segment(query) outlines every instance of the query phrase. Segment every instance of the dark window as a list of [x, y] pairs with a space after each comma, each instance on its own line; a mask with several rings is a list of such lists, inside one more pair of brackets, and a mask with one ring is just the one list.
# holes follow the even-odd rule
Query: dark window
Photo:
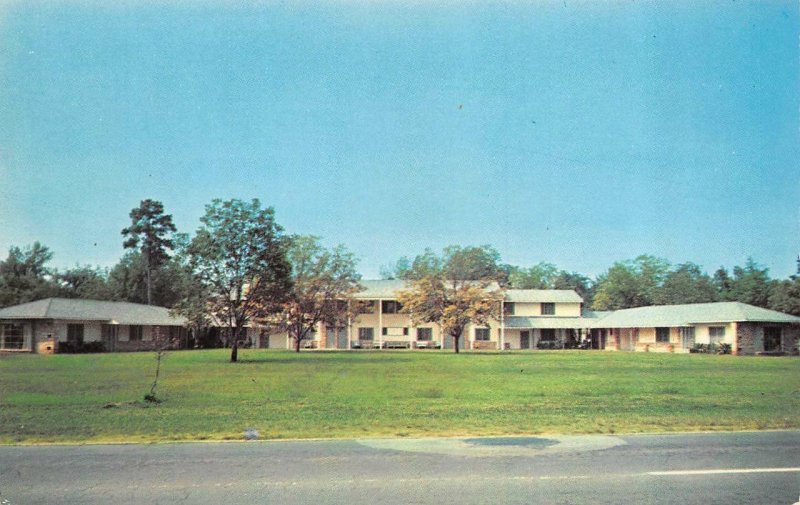
[[408, 327], [382, 327], [382, 335], [387, 336], [406, 336], [410, 333]]
[[418, 341], [432, 341], [432, 328], [416, 328], [417, 338]]
[[358, 313], [363, 314], [371, 314], [375, 313], [375, 309], [376, 303], [374, 299], [369, 301], [362, 301], [358, 302]]
[[374, 338], [374, 329], [372, 328], [359, 328], [358, 331], [358, 336], [359, 340], [373, 340]]
[[129, 330], [129, 341], [141, 341], [143, 333], [143, 327], [139, 325], [130, 325]]
[[0, 336], [2, 336], [2, 340], [0, 340], [0, 348], [7, 349], [23, 349], [24, 343], [24, 339], [23, 328], [21, 324], [7, 324], [0, 327]]
[[660, 342], [667, 343], [670, 341], [670, 328], [666, 327], [657, 327], [656, 330], [656, 342]]
[[504, 315], [508, 315], [509, 316], [514, 315], [515, 311], [515, 306], [514, 302], [504, 302], [503, 307], [503, 311]]
[[82, 344], [84, 337], [84, 324], [67, 324], [67, 341], [71, 343]]
[[780, 327], [764, 327], [764, 337], [763, 339], [764, 351], [780, 351], [782, 347], [781, 344], [781, 340], [782, 332]]
[[555, 303], [541, 303], [541, 315], [555, 315]]
[[392, 314], [399, 313], [403, 306], [399, 302], [392, 300], [384, 300], [382, 303], [382, 314]]
[[715, 326], [713, 327], [709, 327], [709, 343], [719, 343], [723, 341], [725, 336], [725, 326]]
[[475, 331], [475, 340], [478, 341], [489, 341], [490, 339], [490, 330], [487, 328], [476, 328]]
[[551, 341], [551, 342], [556, 340], [555, 331], [555, 329], [541, 329], [540, 332], [540, 341]]

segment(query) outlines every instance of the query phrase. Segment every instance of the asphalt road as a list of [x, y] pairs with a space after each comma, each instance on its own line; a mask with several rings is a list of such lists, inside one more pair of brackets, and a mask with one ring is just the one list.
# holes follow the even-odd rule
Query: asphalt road
[[573, 437], [317, 441], [125, 445], [0, 447], [0, 505], [58, 504], [297, 504], [391, 504], [499, 503], [522, 504], [793, 504], [800, 494], [800, 432], [781, 432]]

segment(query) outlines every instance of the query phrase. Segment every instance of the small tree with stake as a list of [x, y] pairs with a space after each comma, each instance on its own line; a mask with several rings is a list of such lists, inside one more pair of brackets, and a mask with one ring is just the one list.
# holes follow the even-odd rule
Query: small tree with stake
[[156, 364], [154, 376], [149, 392], [144, 397], [145, 401], [152, 403], [160, 403], [161, 401], [157, 396], [157, 390], [160, 373], [161, 363], [168, 350], [176, 347], [179, 343], [179, 336], [173, 335], [168, 329], [165, 334], [163, 328], [158, 328], [153, 335], [153, 347], [155, 352]]

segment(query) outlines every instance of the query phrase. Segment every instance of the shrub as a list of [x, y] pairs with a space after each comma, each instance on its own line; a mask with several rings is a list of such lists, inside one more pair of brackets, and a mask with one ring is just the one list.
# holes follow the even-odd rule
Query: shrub
[[731, 354], [732, 350], [732, 348], [731, 344], [726, 343], [723, 343], [719, 344], [718, 354]]
[[86, 342], [82, 343], [72, 342], [59, 342], [57, 346], [57, 353], [63, 353], [75, 354], [80, 353], [92, 353], [105, 352], [106, 350], [104, 342], [100, 341], [94, 341], [92, 342]]

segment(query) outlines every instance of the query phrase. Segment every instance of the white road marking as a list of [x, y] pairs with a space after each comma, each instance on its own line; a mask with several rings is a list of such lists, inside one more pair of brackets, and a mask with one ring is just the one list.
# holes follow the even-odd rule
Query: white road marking
[[659, 476], [675, 476], [698, 475], [727, 474], [765, 473], [794, 472], [800, 472], [800, 467], [791, 467], [787, 468], [758, 468], [736, 469], [718, 469], [696, 470], [662, 471], [647, 472], [646, 475]]

